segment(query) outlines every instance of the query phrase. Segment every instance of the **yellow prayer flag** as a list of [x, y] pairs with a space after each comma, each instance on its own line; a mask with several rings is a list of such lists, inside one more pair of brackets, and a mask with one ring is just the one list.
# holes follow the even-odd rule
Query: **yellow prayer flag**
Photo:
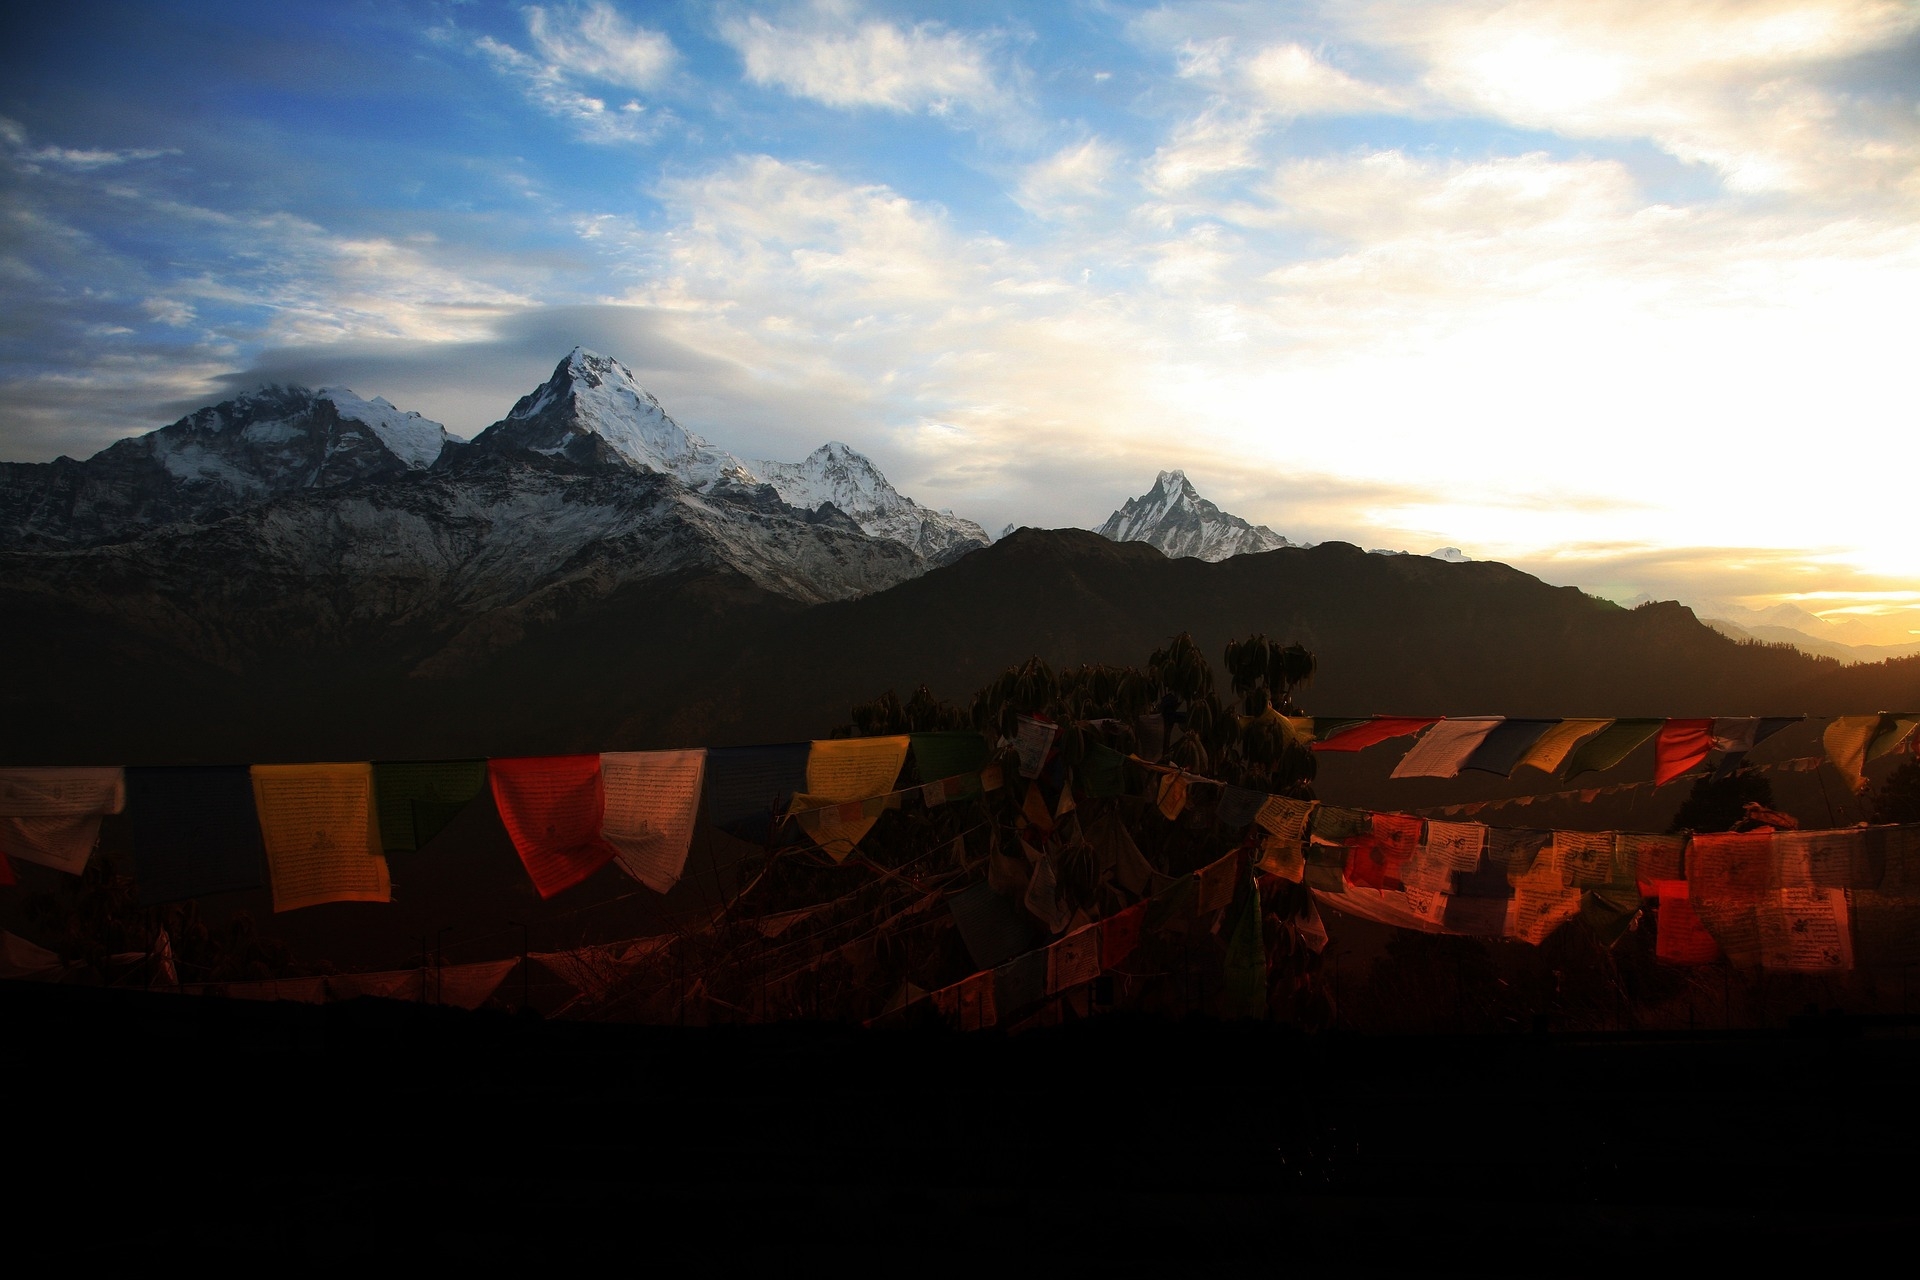
[[1522, 765], [1530, 766], [1549, 774], [1556, 773], [1574, 749], [1588, 738], [1598, 733], [1614, 722], [1610, 719], [1565, 719], [1548, 729], [1516, 764], [1516, 768]]
[[[910, 737], [902, 736], [816, 740], [811, 745], [807, 768], [807, 794], [819, 803], [841, 805], [891, 793], [910, 746]], [[811, 834], [818, 844], [836, 860], [845, 858], [872, 827], [877, 818], [862, 818], [855, 821], [824, 825]]]
[[1189, 789], [1187, 778], [1181, 773], [1162, 774], [1157, 803], [1160, 812], [1170, 821], [1177, 819], [1186, 806]]
[[276, 913], [328, 902], [349, 901], [391, 902], [390, 881], [372, 798], [372, 766], [368, 763], [255, 765], [250, 772], [268, 864]]
[[1864, 769], [1868, 747], [1879, 729], [1881, 715], [1856, 715], [1836, 718], [1823, 733], [1823, 744], [1827, 757], [1856, 794], [1866, 788]]

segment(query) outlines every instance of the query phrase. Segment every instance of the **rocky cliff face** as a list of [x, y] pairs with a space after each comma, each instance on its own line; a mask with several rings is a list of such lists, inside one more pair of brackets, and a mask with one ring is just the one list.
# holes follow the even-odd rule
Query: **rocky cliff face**
[[1253, 525], [1202, 498], [1180, 470], [1160, 472], [1152, 489], [1140, 497], [1127, 500], [1096, 532], [1115, 541], [1150, 543], [1170, 558], [1193, 557], [1214, 563], [1239, 554], [1299, 545], [1265, 527]]

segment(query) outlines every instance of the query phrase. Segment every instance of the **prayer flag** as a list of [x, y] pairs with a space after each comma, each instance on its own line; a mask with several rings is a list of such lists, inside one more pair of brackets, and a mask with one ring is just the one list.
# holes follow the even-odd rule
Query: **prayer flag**
[[1440, 717], [1375, 717], [1347, 727], [1330, 727], [1331, 732], [1319, 732], [1316, 720], [1316, 740], [1310, 749], [1317, 751], [1358, 751], [1389, 739], [1414, 733], [1438, 722]]
[[1111, 867], [1114, 881], [1129, 893], [1137, 897], [1145, 894], [1151, 885], [1154, 873], [1152, 866], [1139, 851], [1116, 812], [1109, 812], [1098, 819], [1086, 830], [1086, 837], [1096, 853], [1100, 867]]
[[372, 766], [366, 762], [332, 764], [254, 765], [250, 773], [276, 913], [324, 903], [346, 901], [389, 902], [391, 898], [387, 861], [381, 853], [372, 790]]
[[[901, 736], [814, 740], [807, 762], [807, 797], [815, 803], [846, 804], [891, 792], [910, 747], [910, 738]], [[878, 819], [861, 813], [850, 821], [844, 818], [833, 824], [823, 823], [813, 834], [816, 843], [837, 861], [845, 859]]]
[[1429, 854], [1453, 873], [1471, 873], [1479, 863], [1487, 843], [1488, 828], [1481, 824], [1429, 821], [1425, 825], [1424, 844]]
[[1380, 889], [1401, 889], [1403, 865], [1414, 856], [1419, 846], [1423, 824], [1421, 819], [1408, 815], [1374, 814], [1368, 832], [1347, 838], [1346, 844], [1350, 855], [1346, 862], [1346, 879], [1352, 883]]
[[603, 836], [604, 796], [600, 755], [581, 755], [499, 759], [489, 761], [489, 781], [499, 814], [527, 871], [541, 897], [547, 899], [587, 879], [615, 856], [616, 850]]
[[1622, 883], [1633, 882], [1676, 880], [1684, 877], [1684, 859], [1686, 840], [1685, 836], [1638, 833], [1618, 833], [1615, 838], [1615, 870]]
[[937, 782], [951, 781], [937, 802], [978, 794], [980, 790], [978, 774], [988, 761], [989, 747], [985, 737], [975, 730], [914, 733], [910, 735], [912, 754], [921, 783], [929, 786]]
[[1101, 931], [1098, 924], [1089, 924], [1066, 935], [1047, 949], [1047, 995], [1056, 994], [1099, 977], [1102, 966], [1100, 946]]
[[1510, 828], [1490, 828], [1488, 835], [1487, 855], [1491, 863], [1504, 869], [1510, 884], [1531, 871], [1540, 853], [1550, 849], [1552, 842], [1552, 832]]
[[1668, 719], [1659, 732], [1656, 749], [1655, 785], [1662, 785], [1684, 774], [1704, 761], [1713, 747], [1713, 719]]
[[1637, 885], [1611, 884], [1584, 891], [1580, 904], [1580, 916], [1603, 946], [1611, 946], [1631, 928], [1643, 905], [1643, 900]]
[[1872, 865], [1865, 831], [1857, 828], [1825, 831], [1775, 831], [1771, 846], [1773, 872], [1769, 879], [1769, 887], [1808, 888], [1876, 889], [1882, 882], [1882, 870]]
[[230, 891], [257, 889], [266, 882], [265, 856], [250, 773], [246, 766], [137, 768], [127, 770], [128, 816], [140, 902], [148, 906]]
[[1614, 723], [1611, 719], [1564, 719], [1549, 726], [1517, 762], [1515, 768], [1524, 765], [1552, 775], [1559, 770], [1569, 755], [1582, 744]]
[[1170, 821], [1177, 819], [1186, 806], [1189, 793], [1189, 784], [1185, 775], [1177, 772], [1161, 775], [1157, 799], [1157, 807], [1162, 815]]
[[1255, 819], [1262, 828], [1283, 842], [1301, 843], [1305, 840], [1316, 806], [1315, 802], [1271, 795], [1260, 808]]
[[616, 860], [624, 871], [657, 892], [666, 894], [679, 880], [684, 868], [697, 820], [706, 755], [704, 748], [647, 752], [602, 753], [600, 758], [604, 808], [601, 834], [616, 851]]
[[1022, 715], [1018, 718], [1014, 746], [1019, 759], [1019, 771], [1022, 776], [1030, 779], [1038, 777], [1048, 758], [1058, 729], [1058, 725], [1043, 719]]
[[932, 1001], [950, 1027], [962, 1031], [977, 1031], [993, 1027], [997, 1021], [995, 1002], [995, 975], [990, 971], [971, 975], [948, 987], [932, 993]]
[[1238, 853], [1231, 853], [1200, 869], [1195, 875], [1196, 890], [1195, 905], [1196, 914], [1204, 915], [1225, 908], [1233, 900], [1239, 863]]
[[1548, 731], [1561, 723], [1557, 720], [1508, 718], [1500, 721], [1463, 762], [1462, 769], [1492, 773], [1505, 777], [1527, 756]]
[[808, 790], [807, 770], [810, 748], [807, 742], [777, 745], [710, 749], [706, 758], [704, 786], [709, 820], [715, 828], [744, 841], [763, 845], [772, 841], [777, 817], [787, 813], [794, 794]]
[[97, 843], [101, 818], [125, 808], [124, 771], [116, 767], [0, 767], [0, 854], [79, 875], [84, 870]]
[[414, 851], [424, 846], [448, 824], [486, 786], [486, 761], [482, 759], [421, 762], [376, 762], [372, 769], [382, 845], [385, 853]]
[[1879, 730], [1868, 746], [1865, 757], [1868, 762], [1878, 759], [1900, 748], [1911, 739], [1916, 729], [1920, 727], [1920, 716], [1901, 714], [1884, 716]]
[[1855, 793], [1864, 791], [1867, 786], [1864, 771], [1868, 748], [1879, 733], [1883, 717], [1877, 715], [1842, 716], [1834, 720], [1823, 733], [1823, 744], [1829, 760]]
[[1563, 886], [1589, 888], [1622, 882], [1623, 877], [1616, 868], [1617, 845], [1613, 832], [1597, 832], [1554, 831], [1553, 835], [1554, 863], [1561, 871]]
[[1088, 796], [1096, 798], [1114, 797], [1125, 793], [1124, 777], [1125, 755], [1102, 743], [1089, 743], [1078, 770], [1081, 783]]
[[1263, 1019], [1268, 1012], [1267, 965], [1261, 897], [1252, 879], [1251, 869], [1236, 858], [1234, 862], [1236, 890], [1222, 929], [1225, 937], [1223, 1012], [1227, 1018]]
[[1137, 755], [1148, 761], [1158, 761], [1165, 751], [1166, 744], [1165, 719], [1157, 712], [1142, 715], [1136, 718], [1135, 725]]
[[1600, 732], [1580, 743], [1567, 757], [1559, 775], [1568, 781], [1589, 771], [1604, 771], [1615, 767], [1638, 747], [1661, 731], [1666, 721], [1659, 719], [1617, 719]]
[[1028, 785], [1022, 808], [1022, 815], [1029, 824], [1043, 832], [1051, 832], [1055, 825], [1055, 819], [1046, 802], [1040, 784], [1037, 780]]
[[1032, 940], [1032, 930], [1027, 918], [1002, 895], [985, 882], [978, 882], [946, 901], [970, 958], [977, 969], [989, 970], [1028, 949]]
[[1263, 807], [1270, 799], [1267, 793], [1229, 785], [1224, 788], [1222, 797], [1216, 808], [1216, 820], [1224, 827], [1231, 829], [1243, 828], [1253, 823]]
[[1496, 717], [1445, 718], [1432, 726], [1410, 750], [1391, 774], [1393, 778], [1422, 777], [1456, 777], [1466, 761], [1502, 721]]
[[1658, 959], [1678, 965], [1709, 965], [1722, 957], [1720, 947], [1695, 913], [1690, 899], [1688, 882], [1682, 878], [1652, 880], [1648, 886], [1658, 901], [1655, 954]]
[[994, 971], [996, 1009], [1001, 1019], [1045, 998], [1048, 972], [1048, 959], [1046, 950], [1037, 950], [1025, 954], [1002, 965]]
[[1558, 832], [1555, 838], [1524, 874], [1509, 877], [1514, 887], [1514, 896], [1510, 907], [1508, 935], [1538, 945], [1580, 912], [1582, 891], [1565, 883], [1565, 873], [1559, 863]]
[[1761, 959], [1763, 968], [1796, 972], [1844, 972], [1853, 969], [1853, 943], [1849, 923], [1848, 894], [1844, 889], [1788, 888], [1774, 891], [1758, 912]]
[[1317, 841], [1339, 844], [1356, 835], [1366, 833], [1370, 823], [1370, 816], [1367, 811], [1339, 806], [1320, 804], [1314, 810], [1309, 823], [1311, 837]]
[[1301, 883], [1305, 873], [1306, 848], [1303, 841], [1281, 837], [1263, 830], [1259, 845], [1260, 856], [1256, 865], [1259, 872], [1294, 883]]
[[1108, 970], [1115, 969], [1126, 961], [1137, 948], [1141, 936], [1147, 908], [1146, 903], [1137, 903], [1100, 921], [1102, 965]]
[[1711, 722], [1712, 750], [1722, 752], [1744, 754], [1755, 745], [1760, 723], [1759, 717], [1716, 717]]

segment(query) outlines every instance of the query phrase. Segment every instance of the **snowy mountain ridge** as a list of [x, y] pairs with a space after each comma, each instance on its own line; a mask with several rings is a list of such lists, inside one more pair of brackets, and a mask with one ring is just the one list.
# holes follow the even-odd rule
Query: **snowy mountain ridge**
[[1148, 493], [1128, 500], [1095, 531], [1116, 542], [1140, 541], [1155, 546], [1170, 558], [1189, 557], [1215, 562], [1237, 555], [1305, 545], [1226, 512], [1201, 496], [1181, 470], [1161, 471]]
[[933, 563], [943, 563], [991, 541], [980, 526], [946, 512], [933, 511], [900, 494], [869, 459], [841, 442], [828, 442], [797, 463], [742, 459], [680, 426], [619, 360], [577, 347], [556, 367], [551, 379], [517, 403], [507, 417], [476, 436], [475, 445], [483, 449], [520, 448], [588, 463], [611, 463], [672, 476], [696, 491], [711, 493], [722, 487], [767, 485], [788, 506], [815, 512], [828, 502], [869, 534], [901, 543]]

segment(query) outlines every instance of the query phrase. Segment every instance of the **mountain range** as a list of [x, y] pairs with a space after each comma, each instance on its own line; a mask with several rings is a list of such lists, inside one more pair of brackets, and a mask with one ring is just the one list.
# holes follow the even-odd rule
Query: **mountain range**
[[0, 761], [24, 763], [423, 757], [777, 740], [826, 733], [856, 701], [923, 683], [959, 699], [1016, 661], [1137, 663], [1172, 633], [1192, 631], [1209, 653], [1253, 631], [1305, 644], [1321, 658], [1311, 706], [1323, 712], [1575, 715], [1786, 714], [1920, 704], [1920, 658], [1853, 668], [1716, 634], [1677, 604], [1624, 609], [1496, 564], [1443, 556], [1374, 555], [1340, 542], [1305, 547], [1221, 511], [1172, 470], [1095, 532], [1021, 529], [992, 542], [978, 525], [908, 500], [859, 452], [831, 442], [796, 464], [742, 459], [683, 429], [618, 361], [575, 349], [547, 380], [468, 444], [428, 419], [340, 389], [269, 388], [207, 408], [84, 460], [0, 467]]

